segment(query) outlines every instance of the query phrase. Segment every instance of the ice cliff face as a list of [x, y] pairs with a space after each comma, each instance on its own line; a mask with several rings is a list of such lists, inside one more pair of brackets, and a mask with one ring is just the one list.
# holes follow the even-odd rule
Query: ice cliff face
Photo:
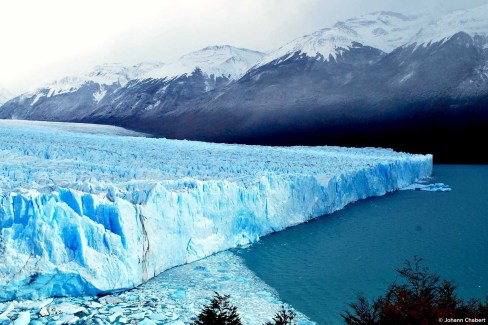
[[262, 236], [340, 209], [351, 202], [371, 196], [381, 195], [408, 185], [420, 178], [431, 175], [432, 156], [412, 155], [381, 149], [357, 149], [333, 147], [302, 147], [278, 148], [217, 144], [113, 135], [105, 128], [102, 134], [96, 134], [98, 126], [82, 128], [75, 132], [63, 124], [9, 121], [0, 121], [0, 178], [2, 185], [0, 195], [0, 300], [67, 295], [90, 294], [133, 287], [169, 268], [196, 260], [222, 250], [255, 242]]

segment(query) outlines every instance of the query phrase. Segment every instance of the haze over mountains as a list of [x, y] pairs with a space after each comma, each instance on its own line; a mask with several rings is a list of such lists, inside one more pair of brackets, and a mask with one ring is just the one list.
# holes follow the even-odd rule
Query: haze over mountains
[[129, 67], [116, 64], [101, 65], [83, 76], [69, 77], [12, 99], [0, 107], [0, 118], [102, 123], [118, 125], [171, 138], [224, 142], [282, 145], [322, 145], [381, 146], [421, 153], [433, 153], [438, 161], [482, 161], [482, 154], [473, 150], [484, 135], [488, 119], [488, 4], [471, 10], [457, 11], [436, 19], [426, 16], [408, 16], [392, 12], [378, 12], [347, 20], [294, 40], [267, 54], [228, 46], [213, 46], [185, 55], [173, 63], [143, 63]]
[[0, 87], [0, 105], [4, 104], [7, 101], [12, 98], [13, 98], [13, 95], [6, 89]]

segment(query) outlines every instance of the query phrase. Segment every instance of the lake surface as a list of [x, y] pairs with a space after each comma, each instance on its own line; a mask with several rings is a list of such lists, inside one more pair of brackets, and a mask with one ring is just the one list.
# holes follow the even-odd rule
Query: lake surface
[[359, 291], [370, 298], [381, 295], [396, 278], [395, 269], [401, 267], [406, 259], [412, 259], [415, 254], [424, 259], [424, 265], [449, 280], [455, 280], [460, 296], [484, 298], [488, 293], [488, 166], [435, 165], [433, 174], [434, 181], [449, 184], [453, 190], [448, 192], [400, 191], [381, 197], [364, 200], [353, 204], [338, 212], [263, 238], [259, 243], [248, 248], [235, 251], [256, 274], [279, 293], [281, 299], [320, 324], [331, 324], [342, 323], [339, 313], [346, 309], [348, 302], [354, 301]]

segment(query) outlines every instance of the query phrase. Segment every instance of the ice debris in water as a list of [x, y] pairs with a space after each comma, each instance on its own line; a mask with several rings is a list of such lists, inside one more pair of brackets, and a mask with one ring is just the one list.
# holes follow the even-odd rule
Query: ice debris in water
[[[18, 324], [27, 324], [22, 320], [30, 320], [32, 324], [181, 324], [189, 324], [213, 296], [214, 291], [224, 294], [230, 294], [232, 303], [237, 306], [241, 318], [244, 324], [255, 325], [269, 321], [280, 308], [282, 304], [276, 292], [262, 281], [247, 268], [241, 258], [230, 252], [222, 252], [199, 261], [172, 269], [165, 272], [134, 289], [101, 297], [91, 296], [52, 299], [37, 301], [25, 301], [0, 304], [0, 310], [7, 310], [6, 315], [0, 317], [0, 325], [9, 324], [14, 320], [18, 320]], [[316, 324], [298, 311], [297, 316], [297, 324], [304, 325]]]
[[420, 191], [441, 192], [449, 192], [452, 190], [449, 185], [447, 185], [443, 183], [428, 183], [430, 179], [425, 179], [414, 183], [401, 189], [402, 190], [415, 190]]

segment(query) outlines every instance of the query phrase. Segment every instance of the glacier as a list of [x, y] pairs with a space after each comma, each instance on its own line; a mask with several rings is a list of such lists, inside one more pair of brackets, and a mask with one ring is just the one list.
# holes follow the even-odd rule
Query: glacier
[[0, 232], [0, 300], [38, 299], [53, 296], [92, 295], [135, 287], [167, 269], [188, 263], [227, 249], [257, 242], [260, 237], [335, 211], [352, 202], [372, 196], [378, 196], [407, 186], [420, 179], [430, 176], [432, 169], [432, 156], [400, 153], [388, 149], [368, 148], [312, 147], [272, 147], [219, 144], [151, 138], [115, 127], [78, 125], [59, 123], [0, 120]]

